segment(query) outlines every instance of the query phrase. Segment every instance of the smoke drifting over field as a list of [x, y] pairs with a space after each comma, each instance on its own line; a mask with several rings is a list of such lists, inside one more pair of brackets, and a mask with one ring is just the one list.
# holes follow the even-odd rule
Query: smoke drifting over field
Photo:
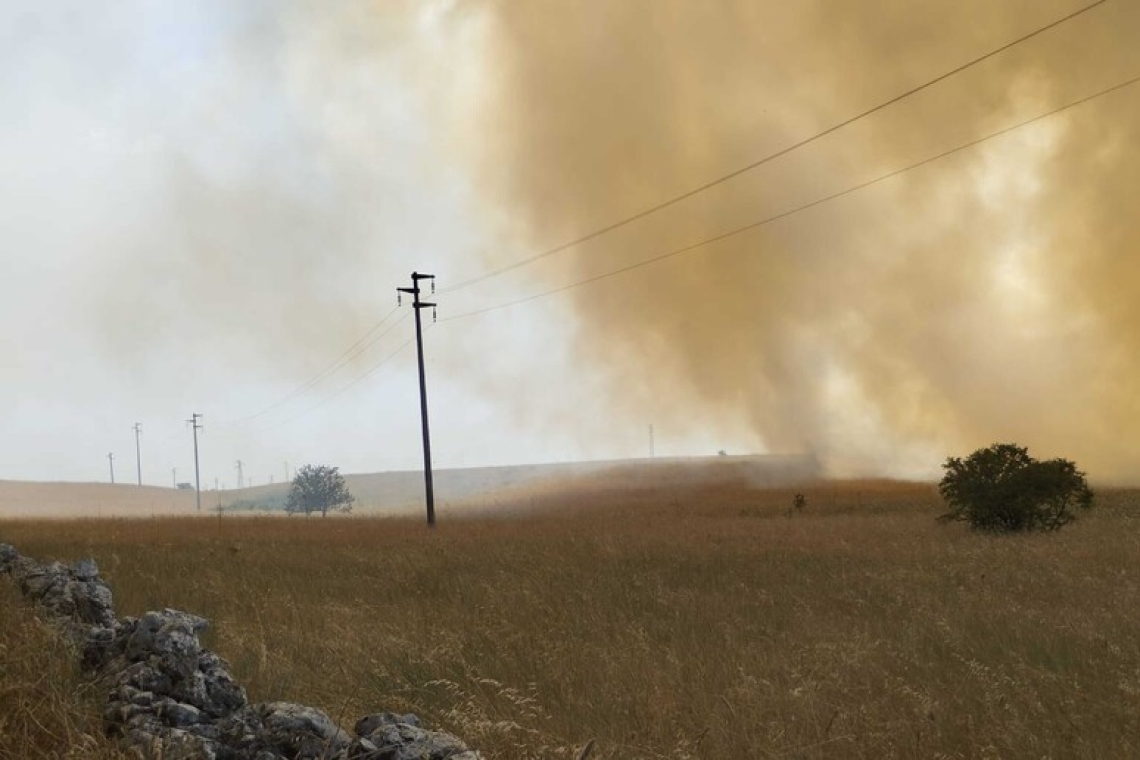
[[[358, 3], [91, 3], [14, 1], [0, 8], [0, 164], [0, 224], [5, 249], [0, 301], [7, 385], [0, 477], [105, 479], [110, 450], [128, 468], [133, 420], [144, 423], [143, 483], [168, 484], [193, 466], [183, 421], [192, 411], [206, 414], [203, 482], [232, 480], [237, 458], [264, 482], [286, 462], [327, 461], [350, 473], [418, 466], [419, 421], [411, 351], [365, 381], [362, 375], [411, 336], [408, 322], [337, 374], [249, 421], [311, 378], [385, 315], [412, 268], [437, 274], [444, 288], [596, 229], [752, 162], [1077, 9], [1079, 0], [927, 0], [778, 2], [435, 0]], [[648, 423], [655, 423], [658, 455], [806, 451], [840, 474], [933, 474], [945, 455], [1003, 439], [1075, 459], [1095, 476], [1129, 478], [1140, 458], [1140, 220], [1134, 209], [1140, 177], [1140, 87], [1133, 87], [851, 195], [723, 242], [541, 301], [438, 327], [427, 341], [440, 466], [644, 456]], [[498, 304], [640, 261], [852, 186], [1140, 74], [1140, 4], [1114, 0], [789, 156], [602, 237], [499, 278], [441, 295], [441, 318]]]
[[[928, 467], [948, 450], [1013, 438], [1045, 453], [1070, 456], [1101, 476], [1127, 477], [1140, 457], [1140, 217], [1134, 211], [1140, 177], [1140, 90], [1131, 88], [837, 201], [696, 252], [574, 291], [580, 358], [609, 372], [611, 388], [635, 419], [653, 398], [677, 426], [741, 425], [772, 450], [813, 450], [838, 470]], [[775, 151], [1080, 7], [1072, 2], [925, 2], [703, 3], [658, 0], [592, 5], [588, 14], [576, 2], [496, 3], [492, 68], [498, 89], [484, 111], [484, 176], [498, 189], [500, 203], [526, 215], [518, 251], [503, 250], [499, 264], [612, 222]], [[563, 255], [571, 263], [534, 266], [555, 286], [627, 265], [860, 183], [1140, 74], [1140, 5], [1111, 1], [959, 76], [784, 159]]]

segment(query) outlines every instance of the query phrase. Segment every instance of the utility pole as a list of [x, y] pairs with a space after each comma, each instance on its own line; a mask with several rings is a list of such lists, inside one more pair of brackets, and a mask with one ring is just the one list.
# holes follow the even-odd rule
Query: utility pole
[[287, 460], [284, 463], [285, 479], [286, 483], [290, 481], [290, 475], [289, 464]]
[[421, 309], [429, 307], [433, 308], [433, 322], [436, 304], [420, 300], [421, 289], [418, 283], [422, 280], [431, 280], [432, 293], [435, 292], [434, 275], [422, 274], [413, 271], [412, 276], [412, 288], [398, 288], [398, 304], [399, 302], [399, 293], [410, 293], [413, 297], [413, 307], [415, 311], [415, 318], [422, 424], [427, 522], [429, 527], [434, 527], [435, 522], [430, 440], [423, 348], [421, 318], [420, 313]]
[[176, 489], [177, 487], [177, 479], [176, 475], [177, 469], [175, 466], [172, 470], [172, 487]]
[[136, 443], [136, 461], [137, 467], [138, 485], [141, 486], [141, 450], [140, 445], [141, 423], [136, 422], [133, 427], [135, 433]]
[[237, 487], [240, 489], [244, 487], [243, 464], [241, 460], [237, 460], [236, 465], [237, 475], [238, 473]]
[[114, 467], [113, 463], [114, 457], [114, 453], [108, 453], [107, 456], [109, 462], [110, 470], [110, 480], [111, 484], [115, 484]]
[[198, 431], [203, 428], [200, 422], [202, 415], [198, 413], [193, 413], [191, 419], [186, 422], [192, 426], [193, 432], [195, 467], [196, 505], [197, 511], [201, 512], [200, 483], [199, 456], [198, 443]]

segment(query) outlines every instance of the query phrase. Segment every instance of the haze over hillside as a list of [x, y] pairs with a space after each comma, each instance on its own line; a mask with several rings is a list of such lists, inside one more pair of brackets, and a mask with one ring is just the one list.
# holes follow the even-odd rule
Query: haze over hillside
[[[819, 476], [818, 462], [803, 456], [727, 456], [695, 458], [670, 458], [437, 470], [434, 475], [438, 511], [447, 516], [493, 512], [523, 512], [554, 492], [587, 505], [592, 493], [650, 488], [661, 489], [729, 484], [760, 488], [813, 480]], [[196, 504], [194, 491], [118, 484], [0, 481], [0, 518], [140, 517], [195, 514]], [[356, 514], [392, 515], [416, 513], [423, 509], [423, 473], [416, 471], [345, 475], [346, 483], [358, 502], [353, 506]], [[225, 511], [280, 512], [289, 486], [277, 484], [225, 491], [202, 491], [202, 507], [205, 514], [215, 514], [219, 502]]]

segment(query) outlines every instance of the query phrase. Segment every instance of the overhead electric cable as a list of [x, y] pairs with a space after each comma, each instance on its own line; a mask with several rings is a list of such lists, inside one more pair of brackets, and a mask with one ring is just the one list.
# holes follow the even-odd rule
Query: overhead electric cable
[[409, 339], [364, 373], [322, 400], [293, 416], [275, 425], [263, 429], [259, 432], [266, 432], [287, 425], [325, 405], [341, 395], [368, 377], [372, 375], [402, 352], [412, 343], [414, 339]]
[[700, 241], [621, 268], [587, 278], [570, 284], [511, 301], [449, 316], [438, 321], [445, 322], [461, 319], [526, 303], [645, 267], [658, 262], [690, 252], [703, 247], [792, 216], [804, 211], [829, 202], [976, 146], [1034, 123], [1133, 85], [1140, 81], [1140, 75], [1044, 113], [963, 144], [917, 162], [796, 207]]
[[228, 424], [224, 427], [231, 427], [247, 424], [273, 410], [283, 406], [295, 398], [303, 394], [353, 360], [399, 325], [408, 315], [406, 314], [382, 332], [369, 339], [373, 334], [382, 327], [399, 311], [399, 307], [395, 307], [382, 319], [374, 325], [359, 339], [338, 356], [335, 360], [307, 381], [279, 400], [251, 415]]
[[510, 264], [494, 269], [440, 290], [441, 293], [454, 292], [524, 266], [592, 240], [669, 207], [739, 176], [812, 143], [845, 127], [926, 89], [1081, 15], [1103, 4], [1108, 0], [1097, 0], [1092, 3], [969, 61], [957, 67], [808, 137], [737, 169], [598, 229]]

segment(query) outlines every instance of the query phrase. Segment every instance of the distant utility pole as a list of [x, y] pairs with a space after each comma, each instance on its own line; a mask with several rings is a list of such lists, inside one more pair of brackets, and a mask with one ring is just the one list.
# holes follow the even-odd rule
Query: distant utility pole
[[172, 487], [177, 489], [177, 479], [176, 475], [177, 469], [176, 467], [172, 469]]
[[284, 463], [285, 479], [286, 483], [290, 481], [290, 472], [289, 463], [287, 460]]
[[197, 511], [201, 512], [200, 485], [199, 454], [198, 445], [198, 431], [203, 428], [200, 422], [202, 415], [198, 413], [193, 413], [191, 419], [186, 422], [192, 426], [193, 434], [194, 448], [195, 470], [196, 502], [196, 507]]
[[654, 428], [653, 424], [648, 425], [649, 437], [649, 452], [650, 458], [655, 458], [654, 441]]
[[415, 311], [415, 319], [421, 406], [427, 522], [430, 527], [434, 527], [435, 522], [429, 426], [422, 335], [421, 317], [420, 313], [421, 309], [431, 307], [433, 311], [433, 321], [436, 304], [420, 301], [421, 288], [418, 283], [422, 280], [431, 280], [432, 293], [435, 292], [434, 275], [422, 274], [414, 271], [411, 276], [413, 285], [409, 288], [398, 288], [398, 293], [410, 293], [413, 297], [413, 307]]
[[137, 469], [138, 485], [142, 486], [141, 477], [141, 450], [140, 445], [141, 423], [136, 422], [133, 427], [135, 433], [136, 443], [136, 459]]
[[236, 468], [238, 476], [237, 483], [237, 487], [240, 489], [244, 487], [243, 464], [241, 460], [236, 460]]
[[115, 484], [114, 467], [113, 463], [114, 459], [114, 453], [108, 453], [107, 456], [109, 462], [110, 472], [110, 480], [111, 484]]

